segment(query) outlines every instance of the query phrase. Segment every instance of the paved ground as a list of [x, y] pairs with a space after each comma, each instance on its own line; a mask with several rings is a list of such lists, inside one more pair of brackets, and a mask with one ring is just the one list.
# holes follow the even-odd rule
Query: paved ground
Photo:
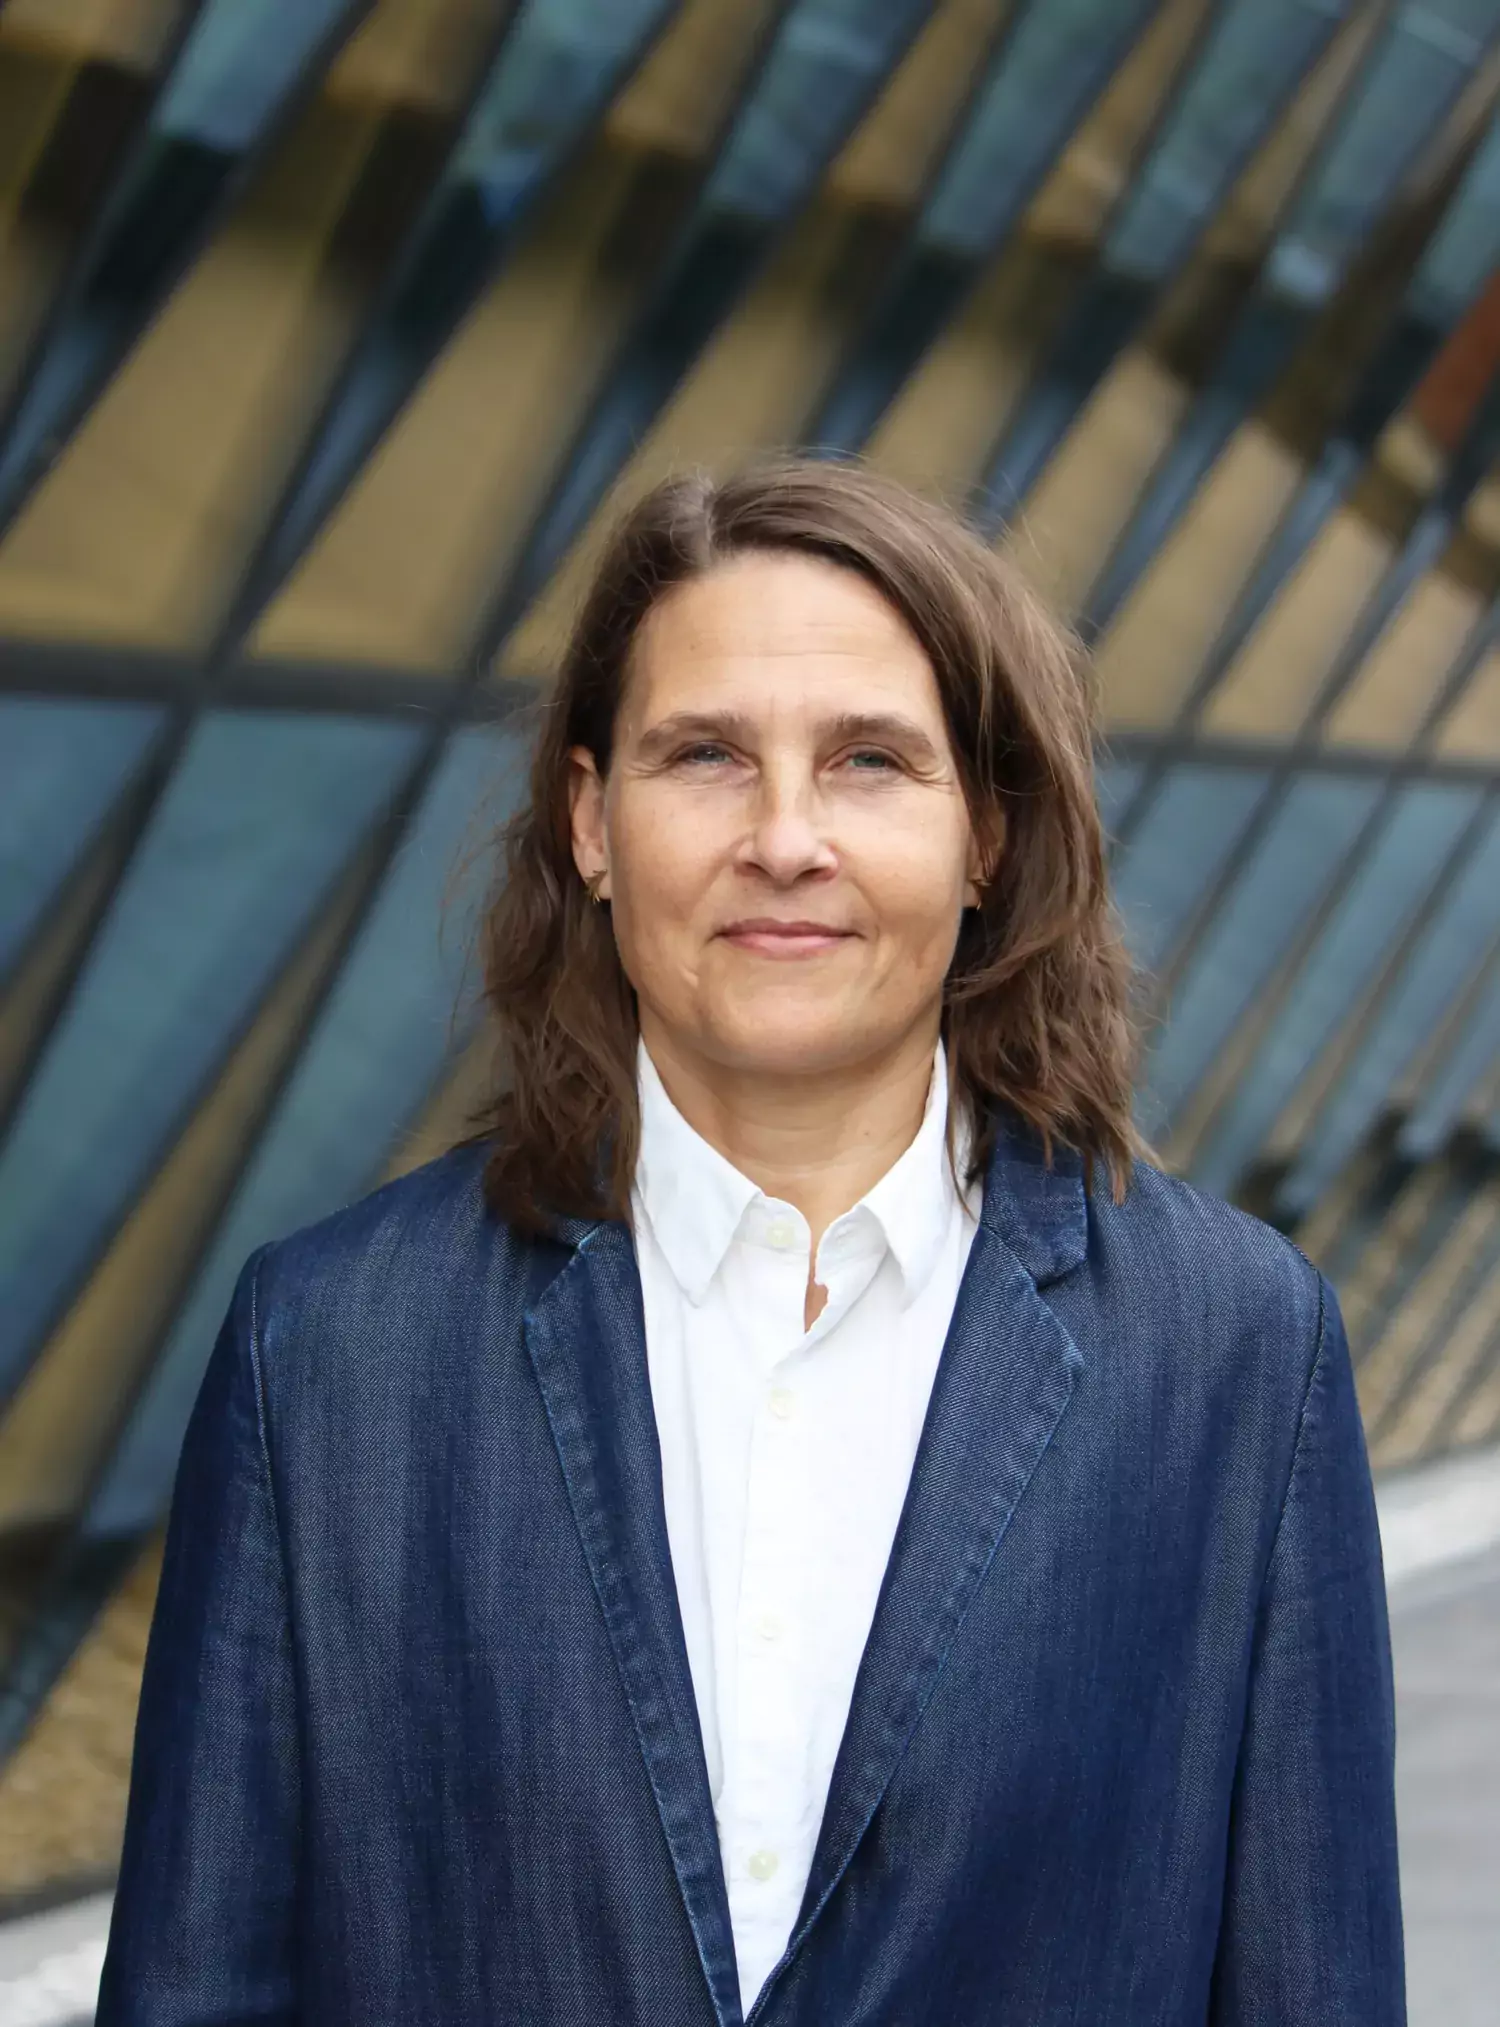
[[[1390, 1584], [1398, 1698], [1398, 1794], [1407, 1944], [1410, 2027], [1496, 2027], [1500, 2020], [1500, 1450], [1385, 1482], [1380, 1493], [1385, 1560]], [[108, 1920], [107, 1895], [0, 1929], [0, 2027], [89, 2027]]]
[[1500, 1553], [1494, 1552], [1433, 1586], [1432, 1594], [1393, 1595], [1393, 1627], [1398, 1693], [1398, 1796], [1411, 2027], [1495, 2027], [1500, 2020]]

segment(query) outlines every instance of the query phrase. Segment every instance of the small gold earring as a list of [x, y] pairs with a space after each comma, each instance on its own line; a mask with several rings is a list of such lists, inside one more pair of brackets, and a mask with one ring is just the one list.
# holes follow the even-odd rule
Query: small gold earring
[[602, 904], [604, 898], [600, 891], [605, 876], [605, 870], [600, 868], [584, 882], [591, 901], [597, 905]]

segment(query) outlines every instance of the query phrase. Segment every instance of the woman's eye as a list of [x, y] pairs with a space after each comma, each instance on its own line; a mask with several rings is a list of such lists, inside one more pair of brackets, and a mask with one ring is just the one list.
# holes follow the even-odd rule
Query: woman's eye
[[713, 742], [700, 742], [682, 750], [677, 756], [678, 762], [693, 765], [717, 764], [731, 757], [726, 747]]
[[868, 772], [893, 771], [897, 770], [897, 763], [891, 755], [874, 749], [859, 749], [846, 756], [849, 765], [857, 771]]

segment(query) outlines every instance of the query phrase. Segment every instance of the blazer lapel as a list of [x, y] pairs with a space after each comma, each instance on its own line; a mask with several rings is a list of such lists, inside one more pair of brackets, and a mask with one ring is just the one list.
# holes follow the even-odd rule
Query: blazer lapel
[[1014, 1135], [998, 1143], [986, 1176], [984, 1205], [943, 1350], [898, 1529], [858, 1673], [799, 1916], [787, 1951], [750, 2011], [751, 2024], [759, 2018], [781, 1974], [834, 1892], [934, 1691], [956, 1632], [995, 1555], [1007, 1525], [1068, 1405], [1083, 1363], [1080, 1351], [1037, 1289], [1079, 1263], [1087, 1248], [1087, 1208], [1079, 1161], [1070, 1150], [1055, 1148], [1055, 1168], [1048, 1171], [1031, 1141]]
[[524, 1327], [577, 1523], [720, 2027], [740, 2027], [741, 2013], [732, 1929], [701, 1735], [671, 1561], [661, 1483], [660, 1452], [649, 1383], [640, 1282], [629, 1233], [623, 1224], [576, 1225], [573, 1252], [528, 1311]]

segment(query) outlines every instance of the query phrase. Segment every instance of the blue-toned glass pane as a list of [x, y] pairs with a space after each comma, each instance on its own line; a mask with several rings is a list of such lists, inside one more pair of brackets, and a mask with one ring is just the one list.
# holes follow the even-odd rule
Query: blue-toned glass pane
[[[1377, 43], [1353, 88], [1347, 109], [1315, 164], [1210, 377], [1198, 393], [1132, 512], [1085, 603], [1078, 630], [1091, 641], [1111, 624], [1188, 509], [1224, 449], [1293, 356], [1310, 322], [1325, 306], [1422, 150], [1441, 126], [1483, 54], [1483, 44], [1465, 26], [1476, 8], [1450, 0], [1444, 5], [1402, 7]], [[1490, 13], [1500, 19], [1500, 0], [1489, 0]]]
[[1106, 760], [1095, 765], [1096, 798], [1101, 820], [1106, 836], [1112, 836], [1121, 816], [1133, 797], [1144, 770], [1138, 763], [1113, 760]]
[[1368, 780], [1316, 778], [1299, 781], [1206, 934], [1173, 1002], [1170, 1022], [1151, 1055], [1142, 1112], [1154, 1133], [1167, 1124], [1213, 1063], [1258, 990], [1290, 947], [1325, 891], [1332, 871], [1375, 805], [1380, 785]]
[[1149, 972], [1165, 963], [1195, 907], [1223, 867], [1246, 820], [1263, 791], [1267, 777], [1263, 769], [1183, 766], [1171, 773], [1129, 848], [1115, 877], [1116, 898], [1125, 919], [1127, 938], [1136, 963]]
[[1444, 328], [1454, 323], [1500, 259], [1500, 120], [1497, 116], [1417, 267], [1408, 291], [1408, 299], [1423, 319]]
[[968, 124], [948, 159], [919, 224], [920, 239], [971, 259], [986, 255], [1038, 183], [1076, 123], [1157, 3], [1149, 0], [1034, 0], [1001, 50]]
[[673, 10], [666, 0], [533, 0], [520, 11], [508, 40], [480, 94], [439, 186], [439, 209], [445, 194], [468, 188], [478, 196], [483, 216], [494, 225], [508, 222], [601, 107], [603, 99]]
[[1500, 11], [1491, 0], [1434, 0], [1400, 8], [1360, 77], [1349, 111], [1316, 163], [1269, 260], [1266, 280], [1273, 292], [1314, 309], [1327, 301], [1354, 255], [1427, 141], [1450, 111], [1500, 25]]
[[207, 0], [180, 49], [141, 136], [106, 205], [0, 441], [0, 521], [12, 514], [71, 434], [94, 397], [159, 306], [218, 215], [247, 160], [267, 138], [328, 53], [368, 9], [369, 0]]
[[1107, 267], [1157, 285], [1180, 265], [1237, 174], [1339, 25], [1353, 12], [1352, 0], [1239, 0], [1220, 19], [1186, 82], [1136, 183], [1109, 231], [1103, 255]]
[[1492, 827], [1454, 884], [1438, 914], [1413, 949], [1407, 965], [1307, 1133], [1304, 1153], [1284, 1186], [1281, 1199], [1292, 1215], [1308, 1210], [1354, 1152], [1388, 1100], [1392, 1087], [1437, 1027], [1500, 931], [1500, 827]]
[[142, 704], [71, 703], [29, 698], [0, 699], [0, 979], [5, 975], [48, 904], [79, 859], [141, 761], [164, 716], [159, 707]]
[[1480, 790], [1420, 784], [1407, 790], [1387, 817], [1308, 960], [1301, 969], [1273, 1029], [1238, 1084], [1232, 1100], [1193, 1162], [1193, 1179], [1206, 1188], [1226, 1194], [1255, 1155], [1302, 1078], [1370, 985], [1431, 889], [1432, 882], [1480, 805]]
[[139, 848], [74, 994], [43, 1055], [0, 1153], [0, 1390], [13, 1382], [43, 1332], [162, 1154], [231, 1043], [244, 1026], [400, 777], [421, 735], [412, 727], [295, 714], [223, 712], [200, 724]]
[[549, 497], [531, 527], [512, 573], [497, 589], [473, 647], [476, 659], [486, 659], [557, 568], [670, 397], [739, 300], [794, 211], [810, 198], [821, 176], [899, 61], [929, 10], [918, 0], [796, 0], [777, 31], [766, 60], [731, 128], [719, 159], [668, 263], [666, 275], [607, 377]]
[[675, 0], [530, 0], [518, 15], [428, 201], [389, 293], [356, 348], [285, 493], [266, 541], [235, 607], [234, 628], [242, 631], [287, 578], [504, 257], [518, 226], [567, 155], [674, 10]]
[[207, 0], [164, 86], [150, 124], [162, 136], [195, 142], [226, 155], [238, 155], [256, 143], [342, 16], [354, 17], [365, 9], [349, 6], [346, 0]]
[[[463, 972], [475, 910], [491, 868], [486, 854], [471, 861], [464, 886], [450, 892], [449, 878], [490, 826], [506, 818], [524, 791], [525, 748], [517, 735], [471, 728], [456, 738], [432, 781], [405, 845], [377, 899], [239, 1188], [89, 1513], [88, 1532], [105, 1535], [148, 1526], [158, 1517], [169, 1491], [176, 1457], [206, 1359], [240, 1268], [253, 1249], [347, 1203], [373, 1184], [392, 1147], [438, 1076], [451, 1044], [467, 1034], [477, 980]], [[456, 1006], [463, 1010], [455, 1038], [451, 1032]]]
[[992, 529], [1027, 495], [1107, 373], [1144, 324], [1158, 294], [1184, 262], [1241, 168], [1281, 114], [1298, 82], [1349, 10], [1348, 0], [1237, 0], [1211, 26], [1204, 49], [1172, 100], [1155, 144], [1107, 228], [1098, 266], [1070, 307], [1042, 360], [1039, 374], [1008, 417], [979, 486], [976, 513], [982, 525]]
[[705, 192], [706, 206], [768, 224], [785, 217], [801, 200], [891, 71], [929, 11], [927, 0], [796, 0], [774, 42], [758, 84], [733, 127]]
[[[1441, 1147], [1481, 1085], [1500, 1059], [1500, 963], [1495, 964], [1451, 1048], [1434, 1070], [1399, 1135], [1400, 1153], [1417, 1162], [1427, 1159]], [[1488, 1130], [1491, 1141], [1500, 1145], [1500, 1124], [1492, 1119]]]

